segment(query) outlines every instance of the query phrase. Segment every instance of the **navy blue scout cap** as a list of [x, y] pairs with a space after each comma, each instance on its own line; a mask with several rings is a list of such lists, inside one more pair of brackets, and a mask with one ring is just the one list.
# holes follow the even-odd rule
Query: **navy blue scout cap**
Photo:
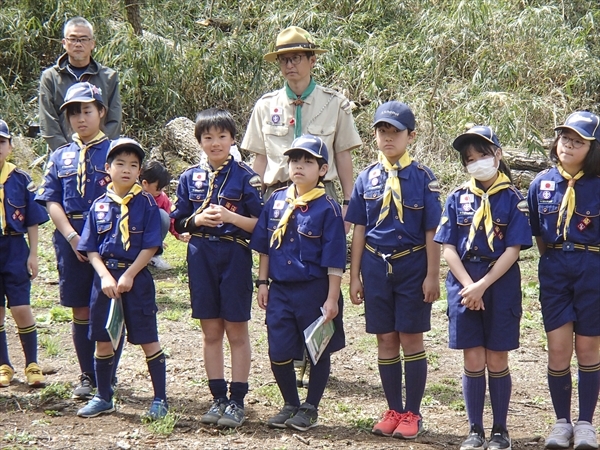
[[100, 102], [104, 106], [101, 89], [94, 85], [88, 82], [81, 82], [73, 85], [68, 89], [65, 95], [65, 99], [60, 109], [63, 110], [68, 104], [75, 103], [90, 103], [96, 101]]
[[118, 149], [126, 149], [136, 153], [140, 156], [140, 160], [143, 161], [145, 154], [144, 150], [138, 142], [133, 139], [125, 137], [121, 137], [116, 139], [111, 142], [109, 149], [107, 153], [107, 161], [109, 156], [113, 153]]
[[555, 132], [565, 128], [573, 130], [585, 140], [600, 140], [600, 120], [598, 116], [588, 111], [578, 111], [571, 114], [567, 119], [564, 124], [555, 128]]
[[460, 135], [454, 140], [452, 145], [456, 150], [460, 150], [463, 146], [465, 141], [472, 139], [475, 135], [480, 137], [499, 148], [502, 148], [498, 139], [491, 127], [487, 126], [480, 125], [476, 125], [464, 133]]
[[404, 103], [396, 101], [391, 101], [383, 104], [377, 108], [372, 126], [374, 127], [379, 123], [384, 122], [389, 124], [402, 131], [406, 129], [413, 130], [415, 129], [415, 116], [409, 107]]
[[0, 119], [0, 136], [9, 139], [11, 139], [12, 135], [11, 137], [10, 131], [7, 124], [4, 120]]
[[322, 140], [321, 138], [309, 134], [305, 134], [295, 139], [292, 143], [290, 148], [284, 152], [284, 155], [287, 155], [294, 150], [302, 150], [308, 152], [316, 158], [320, 159], [324, 159], [327, 164], [328, 160], [328, 152], [326, 144]]

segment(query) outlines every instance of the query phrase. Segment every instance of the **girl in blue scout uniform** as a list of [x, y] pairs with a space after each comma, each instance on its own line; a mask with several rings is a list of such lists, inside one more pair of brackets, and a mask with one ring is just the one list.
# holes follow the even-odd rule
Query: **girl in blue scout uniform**
[[97, 382], [97, 393], [91, 401], [76, 413], [82, 417], [93, 417], [114, 411], [112, 382], [113, 366], [117, 364], [114, 360], [113, 346], [105, 327], [108, 317], [112, 298], [121, 298], [128, 340], [131, 344], [140, 345], [144, 351], [154, 391], [154, 398], [147, 416], [152, 420], [163, 418], [168, 412], [166, 397], [166, 368], [165, 357], [158, 340], [154, 281], [147, 267], [148, 263], [162, 244], [160, 213], [152, 195], [144, 191], [137, 182], [145, 152], [136, 141], [128, 138], [120, 138], [113, 141], [107, 154], [106, 169], [112, 180], [107, 187], [107, 192], [93, 202], [77, 248], [81, 252], [87, 252], [87, 256], [95, 271], [90, 306], [90, 327], [89, 338], [96, 343], [95, 364], [95, 374]]
[[[546, 440], [546, 448], [567, 448], [573, 439], [576, 450], [598, 448], [595, 428], [592, 424], [600, 387], [600, 283], [598, 279], [600, 267], [600, 120], [598, 116], [587, 111], [579, 111], [570, 115], [564, 124], [554, 129], [559, 132], [551, 148], [550, 156], [555, 166], [539, 174], [530, 186], [528, 197], [532, 228], [541, 257], [539, 263], [540, 300], [548, 344], [548, 383], [557, 420], [550, 435]], [[575, 334], [575, 349], [578, 365], [579, 416], [573, 427], [570, 412], [572, 385], [570, 365], [573, 351], [573, 334]]]
[[[243, 162], [235, 161], [230, 152], [236, 133], [235, 123], [230, 113], [220, 109], [208, 109], [198, 114], [195, 127], [195, 135], [207, 156], [208, 165], [195, 165], [181, 175], [178, 186], [176, 208], [170, 216], [175, 219], [175, 229], [178, 233], [189, 232], [191, 236], [188, 247], [187, 260], [193, 318], [200, 319], [203, 335], [204, 362], [213, 402], [206, 414], [201, 417], [201, 423], [233, 427], [241, 426], [245, 419], [244, 399], [247, 394], [251, 355], [248, 327], [252, 298], [252, 257], [248, 242], [262, 208], [261, 183], [259, 176]], [[231, 368], [230, 399], [227, 398], [227, 384], [224, 373], [223, 339], [226, 332], [231, 351]]]
[[89, 303], [94, 271], [88, 261], [87, 257], [76, 250], [91, 204], [96, 198], [105, 193], [110, 177], [104, 167], [110, 142], [101, 129], [106, 110], [100, 90], [95, 86], [87, 82], [73, 84], [68, 90], [61, 109], [66, 111], [67, 118], [73, 131], [73, 142], [59, 148], [51, 154], [43, 181], [37, 192], [36, 201], [45, 206], [56, 228], [53, 238], [59, 276], [60, 304], [73, 309], [72, 333], [73, 341], [82, 374], [73, 392], [73, 398], [90, 399], [95, 386], [93, 353], [94, 349], [94, 342], [88, 339], [89, 325]]
[[[45, 379], [37, 362], [37, 330], [30, 303], [31, 281], [37, 276], [38, 270], [37, 248], [38, 244], [38, 225], [48, 221], [48, 215], [34, 200], [34, 184], [27, 173], [17, 168], [6, 160], [12, 151], [12, 139], [7, 123], [0, 119], [0, 387], [8, 387], [14, 376], [14, 370], [9, 358], [5, 325], [6, 307], [10, 308], [12, 316], [18, 328], [18, 332], [25, 358], [27, 385], [34, 387], [44, 387]], [[24, 237], [25, 232], [28, 236], [29, 248]]]
[[[285, 403], [281, 411], [266, 422], [270, 428], [290, 428], [305, 431], [317, 425], [319, 404], [330, 374], [330, 354], [345, 347], [345, 339], [342, 318], [343, 301], [340, 289], [341, 278], [346, 262], [346, 242], [341, 207], [335, 200], [326, 194], [322, 180], [327, 171], [328, 152], [325, 144], [319, 137], [304, 135], [293, 141], [291, 148], [283, 153], [289, 157], [288, 166], [292, 185], [275, 191], [265, 205], [252, 236], [251, 247], [260, 253], [259, 278], [257, 282], [259, 307], [265, 309], [271, 367]], [[311, 362], [307, 396], [305, 402], [300, 404], [293, 361], [302, 357], [305, 347], [303, 331], [323, 314], [326, 322], [334, 320], [335, 332], [317, 363]]]
[[[491, 449], [509, 449], [511, 444], [506, 425], [512, 383], [508, 365], [508, 351], [518, 348], [522, 307], [521, 280], [518, 259], [520, 250], [531, 247], [532, 243], [526, 200], [512, 183], [509, 170], [502, 160], [502, 150], [497, 137], [489, 126], [475, 126], [454, 140], [453, 147], [460, 152], [461, 162], [471, 176], [471, 180], [450, 193], [434, 241], [443, 244], [443, 254], [450, 268], [446, 282], [448, 298], [449, 334], [449, 348], [463, 349], [464, 364], [463, 391], [471, 432], [461, 446], [461, 450]], [[490, 396], [493, 413], [493, 426], [489, 443], [484, 439], [483, 414], [486, 385], [485, 370], [487, 365]]]
[[[439, 279], [440, 249], [433, 241], [433, 236], [441, 214], [438, 183], [432, 172], [426, 167], [412, 160], [406, 148], [415, 140], [415, 117], [407, 104], [391, 100], [377, 108], [373, 125], [379, 153], [379, 161], [363, 170], [356, 180], [346, 218], [354, 227], [351, 251], [350, 292], [352, 302], [357, 305], [365, 301], [366, 331], [377, 335], [379, 372], [389, 408], [372, 430], [375, 434], [407, 439], [416, 438], [422, 431], [422, 418], [420, 408], [427, 376], [427, 363], [422, 334], [430, 329], [431, 304], [440, 296]], [[405, 365], [406, 405], [402, 398], [402, 364], [399, 347], [403, 349]]]

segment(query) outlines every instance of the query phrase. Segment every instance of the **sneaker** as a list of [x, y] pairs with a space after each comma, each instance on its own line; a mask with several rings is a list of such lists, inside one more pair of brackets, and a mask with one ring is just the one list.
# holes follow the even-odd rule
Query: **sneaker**
[[14, 377], [14, 371], [12, 367], [6, 364], [0, 366], [0, 387], [8, 387], [10, 384]]
[[409, 411], [400, 414], [400, 419], [398, 424], [392, 435], [394, 438], [409, 439], [413, 439], [423, 432], [422, 421], [422, 417], [411, 412]]
[[112, 399], [111, 401], [106, 401], [100, 397], [96, 395], [85, 406], [78, 410], [77, 416], [88, 418], [96, 417], [102, 414], [106, 414], [114, 412], [115, 410]]
[[475, 424], [471, 424], [470, 432], [468, 436], [461, 445], [460, 450], [483, 450], [487, 448], [487, 443], [484, 432], [483, 428], [479, 425]]
[[217, 425], [229, 427], [236, 428], [242, 425], [245, 420], [245, 415], [244, 408], [239, 406], [235, 402], [231, 402], [226, 408], [222, 415], [220, 419], [218, 419]]
[[278, 429], [286, 428], [285, 422], [293, 417], [298, 411], [298, 407], [290, 404], [286, 403], [279, 413], [272, 417], [268, 419], [267, 424], [268, 428], [280, 428]]
[[27, 384], [32, 387], [45, 387], [45, 378], [43, 374], [41, 369], [37, 363], [33, 362], [27, 366], [25, 370], [25, 374], [27, 379]]
[[511, 441], [508, 432], [504, 426], [498, 425], [494, 425], [493, 427], [488, 445], [488, 449], [501, 450], [511, 450]]
[[173, 267], [160, 256], [153, 256], [150, 261], [150, 265], [154, 267], [159, 270], [169, 270], [173, 268]]
[[549, 436], [545, 440], [545, 448], [550, 449], [562, 449], [569, 448], [573, 439], [573, 427], [571, 423], [566, 421], [563, 417], [562, 419], [557, 420]]
[[92, 399], [93, 395], [93, 391], [95, 387], [94, 382], [90, 376], [86, 373], [82, 373], [79, 377], [79, 384], [74, 388], [72, 396], [73, 399], [86, 400]]
[[384, 436], [391, 436], [398, 425], [401, 417], [401, 414], [394, 410], [387, 410], [383, 415], [381, 420], [372, 428], [372, 433], [377, 435]]
[[217, 424], [219, 420], [222, 416], [228, 406], [228, 402], [226, 398], [222, 399], [214, 400], [210, 408], [205, 414], [201, 416], [200, 422], [206, 424]]
[[598, 449], [598, 443], [597, 439], [596, 430], [594, 426], [589, 422], [579, 420], [581, 421], [576, 422], [573, 428], [574, 436], [574, 449], [577, 450]]
[[285, 423], [286, 427], [294, 429], [301, 431], [306, 431], [318, 425], [318, 414], [317, 409], [311, 404], [304, 402], [298, 409], [297, 413], [292, 417], [286, 420]]
[[149, 410], [144, 416], [146, 418], [151, 421], [163, 419], [168, 413], [168, 406], [165, 400], [156, 398], [153, 401]]

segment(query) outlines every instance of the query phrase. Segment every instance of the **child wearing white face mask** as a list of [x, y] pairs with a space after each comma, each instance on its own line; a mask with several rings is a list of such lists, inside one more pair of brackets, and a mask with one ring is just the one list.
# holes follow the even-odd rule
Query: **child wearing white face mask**
[[[502, 160], [502, 150], [496, 134], [487, 126], [475, 126], [454, 140], [453, 147], [460, 152], [461, 161], [472, 178], [449, 194], [434, 240], [443, 245], [443, 255], [450, 269], [446, 282], [448, 297], [449, 347], [463, 350], [464, 361], [463, 390], [470, 427], [469, 435], [461, 445], [461, 450], [490, 449], [511, 449], [511, 444], [506, 424], [512, 384], [508, 363], [508, 351], [519, 347], [519, 331], [522, 298], [519, 267], [517, 262], [520, 250], [532, 247], [532, 241], [527, 202], [511, 181], [509, 169]], [[486, 366], [493, 414], [493, 423], [489, 444], [486, 440], [483, 424], [483, 413], [486, 385]]]

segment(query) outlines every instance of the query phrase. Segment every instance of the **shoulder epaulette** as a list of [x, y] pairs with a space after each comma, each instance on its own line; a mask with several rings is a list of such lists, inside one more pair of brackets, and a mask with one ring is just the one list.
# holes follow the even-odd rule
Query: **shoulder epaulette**
[[435, 179], [435, 176], [429, 167], [426, 166], [421, 163], [414, 161], [413, 160], [414, 165], [418, 168], [417, 169], [421, 170], [425, 172], [429, 178], [431, 180]]
[[342, 212], [342, 210], [338, 202], [332, 197], [328, 195], [324, 195], [326, 200], [330, 205], [330, 206], [334, 211], [336, 216], [341, 216]]
[[262, 99], [274, 97], [279, 91], [280, 90], [277, 90], [273, 91], [263, 94], [261, 98]]
[[551, 168], [547, 168], [538, 173], [535, 177], [534, 180], [545, 174], [549, 172], [553, 167], [549, 167]]

